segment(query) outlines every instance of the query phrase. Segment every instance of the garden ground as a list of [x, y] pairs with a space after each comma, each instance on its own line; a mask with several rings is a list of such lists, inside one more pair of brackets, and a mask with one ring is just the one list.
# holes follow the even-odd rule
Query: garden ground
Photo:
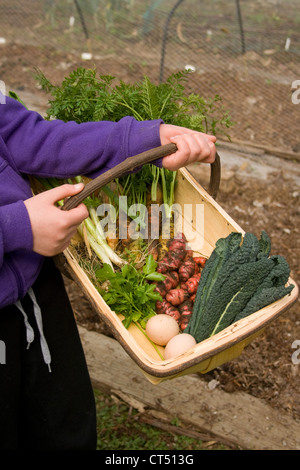
[[[291, 160], [289, 156], [291, 148], [287, 145], [287, 158], [269, 155], [263, 150], [225, 144], [220, 146], [220, 153], [222, 161], [223, 175], [217, 201], [226, 211], [244, 230], [252, 231], [258, 236], [261, 230], [266, 230], [272, 240], [272, 253], [285, 256], [290, 265], [292, 278], [299, 284], [300, 279], [299, 256], [300, 252], [299, 219], [300, 214], [299, 203], [300, 198], [299, 171], [299, 163], [297, 159]], [[199, 378], [199, 380], [209, 382], [214, 379], [218, 388], [232, 394], [243, 391], [290, 415], [296, 422], [300, 422], [300, 365], [292, 361], [293, 343], [300, 338], [299, 299], [289, 310], [268, 326], [263, 334], [251, 343], [240, 357]], [[20, 94], [26, 100], [29, 107], [44, 113], [46, 106], [47, 98], [37, 86], [33, 76], [33, 68], [28, 65], [32, 59], [26, 58], [26, 53], [35, 52], [36, 62], [49, 79], [59, 84], [64, 76], [77, 66], [93, 66], [95, 62], [91, 63], [83, 62], [69, 55], [61, 55], [54, 51], [43, 61], [43, 50], [29, 46], [25, 48], [19, 45], [7, 45], [5, 51], [1, 50], [1, 80], [5, 81], [6, 86]], [[110, 335], [102, 321], [93, 310], [89, 303], [72, 283], [66, 280], [68, 289], [78, 323], [86, 328]], [[121, 79], [131, 81], [146, 74], [151, 78], [152, 66], [132, 64], [111, 57], [98, 59], [95, 64], [101, 73], [114, 75]], [[261, 128], [261, 124], [252, 121], [250, 112], [247, 125], [255, 135], [265, 132], [269, 139], [268, 145], [276, 148], [276, 141], [272, 141], [272, 136], [284, 138], [284, 115], [281, 114], [277, 129], [270, 130]], [[190, 88], [199, 87], [203, 77], [195, 76]], [[199, 172], [199, 168], [191, 168], [193, 172], [200, 182], [206, 175]], [[299, 135], [299, 126], [295, 121], [295, 129], [289, 129], [295, 136]], [[251, 91], [251, 96], [261, 96], [261, 88]], [[295, 150], [297, 145], [296, 140], [293, 144]], [[244, 125], [240, 121], [237, 126]]]

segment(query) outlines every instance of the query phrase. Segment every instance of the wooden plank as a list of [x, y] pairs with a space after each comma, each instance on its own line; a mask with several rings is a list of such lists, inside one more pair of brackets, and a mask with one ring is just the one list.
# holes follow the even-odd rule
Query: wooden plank
[[237, 393], [229, 394], [219, 389], [209, 390], [206, 382], [196, 375], [191, 375], [168, 380], [156, 385], [150, 384], [141, 371], [116, 340], [95, 332], [88, 331], [79, 326], [79, 331], [86, 356], [91, 378], [95, 388], [115, 394], [134, 407], [142, 412], [145, 410], [153, 416], [161, 415], [170, 420], [176, 417], [196, 432], [206, 433], [214, 439], [220, 442], [228, 442], [244, 449], [265, 450], [300, 450], [300, 425], [289, 416], [271, 407], [260, 400], [245, 393]]

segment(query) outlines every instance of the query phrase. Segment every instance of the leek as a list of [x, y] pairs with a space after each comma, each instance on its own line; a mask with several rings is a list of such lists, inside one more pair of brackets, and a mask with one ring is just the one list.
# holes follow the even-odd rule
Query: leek
[[105, 235], [100, 221], [94, 208], [89, 208], [90, 218], [85, 219], [85, 223], [88, 230], [96, 242], [104, 251], [111, 262], [119, 267], [125, 264], [125, 261], [119, 257], [115, 251], [110, 247], [106, 241]]
[[[113, 264], [120, 266], [124, 265], [126, 262], [120, 258], [108, 244], [100, 221], [97, 215], [95, 208], [91, 207], [89, 197], [84, 202], [88, 208], [89, 212], [89, 216], [78, 226], [77, 230], [85, 242], [85, 238], [83, 228], [83, 223], [87, 229], [86, 232], [87, 242], [89, 246], [103, 263], [109, 264], [113, 269]], [[62, 183], [55, 178], [41, 179], [39, 177], [38, 181], [48, 190], [58, 186]], [[82, 182], [82, 178], [79, 176], [74, 179], [78, 182]], [[64, 201], [62, 200], [57, 202], [59, 206], [63, 206]], [[72, 179], [67, 181], [72, 185]]]

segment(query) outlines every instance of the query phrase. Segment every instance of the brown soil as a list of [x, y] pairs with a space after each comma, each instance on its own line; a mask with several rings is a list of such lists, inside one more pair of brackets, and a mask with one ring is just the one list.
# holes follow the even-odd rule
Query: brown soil
[[[213, 379], [217, 380], [218, 386], [228, 392], [243, 391], [268, 402], [271, 406], [280, 408], [291, 414], [296, 419], [300, 419], [299, 370], [300, 365], [292, 363], [293, 342], [300, 339], [299, 301], [270, 325], [261, 336], [254, 340], [239, 358], [198, 379], [209, 381]], [[257, 236], [263, 228], [267, 231], [272, 241], [273, 253], [280, 254], [286, 257], [291, 267], [291, 275], [296, 282], [300, 281], [299, 257], [300, 251], [299, 222], [300, 211], [299, 207], [300, 191], [291, 180], [284, 175], [284, 159], [281, 171], [276, 171], [267, 182], [253, 179], [243, 179], [237, 171], [233, 177], [231, 192], [220, 190], [217, 201], [246, 231], [253, 231]], [[10, 89], [33, 93], [42, 100], [46, 97], [37, 86], [33, 76], [33, 69], [37, 64], [49, 79], [58, 83], [77, 66], [93, 66], [94, 62], [101, 73], [114, 75], [121, 79], [134, 81], [146, 74], [150, 77], [155, 73], [152, 65], [128, 64], [125, 57], [121, 60], [113, 57], [86, 63], [69, 54], [60, 54], [53, 50], [46, 51], [29, 46], [25, 47], [12, 44], [0, 50], [1, 78]], [[67, 286], [78, 322], [86, 328], [109, 334], [106, 327], [74, 284], [66, 280]], [[249, 112], [247, 121], [239, 121], [235, 132], [237, 136], [244, 125], [256, 136], [264, 135], [265, 143], [274, 147], [278, 138], [285, 139], [282, 130], [284, 126], [284, 116], [281, 108], [277, 126], [268, 126], [268, 119], [264, 119], [264, 127]], [[235, 113], [236, 91], [232, 95], [226, 97], [225, 107]], [[262, 82], [257, 82], [257, 89], [251, 89], [251, 95], [257, 98], [258, 105], [262, 92]], [[296, 136], [300, 133], [296, 122], [294, 129], [289, 128], [289, 135]], [[210, 90], [217, 91], [221, 84], [211, 81]], [[288, 150], [293, 150], [297, 144], [296, 139], [292, 143], [286, 142]], [[208, 83], [207, 78], [196, 77], [198, 85]], [[278, 84], [278, 93], [286, 93]], [[196, 81], [191, 86], [196, 86]]]

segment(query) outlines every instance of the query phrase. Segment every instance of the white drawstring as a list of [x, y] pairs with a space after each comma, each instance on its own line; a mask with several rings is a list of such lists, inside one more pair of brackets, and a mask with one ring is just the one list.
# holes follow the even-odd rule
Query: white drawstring
[[27, 347], [28, 350], [29, 348], [31, 343], [33, 342], [34, 338], [34, 332], [30, 324], [29, 323], [27, 315], [22, 306], [21, 302], [18, 300], [15, 304], [19, 310], [20, 310], [24, 317], [24, 321], [26, 329]]
[[[51, 369], [50, 365], [51, 361], [51, 357], [49, 349], [44, 335], [41, 310], [38, 304], [34, 293], [31, 287], [28, 292], [28, 293], [33, 303], [34, 313], [39, 331], [40, 335], [40, 341], [43, 357], [45, 362], [48, 366], [50, 373]], [[17, 301], [15, 305], [20, 310], [24, 317], [24, 321], [26, 329], [27, 344], [27, 350], [34, 339], [34, 333], [33, 329], [29, 323], [27, 315], [22, 306], [20, 301]]]

